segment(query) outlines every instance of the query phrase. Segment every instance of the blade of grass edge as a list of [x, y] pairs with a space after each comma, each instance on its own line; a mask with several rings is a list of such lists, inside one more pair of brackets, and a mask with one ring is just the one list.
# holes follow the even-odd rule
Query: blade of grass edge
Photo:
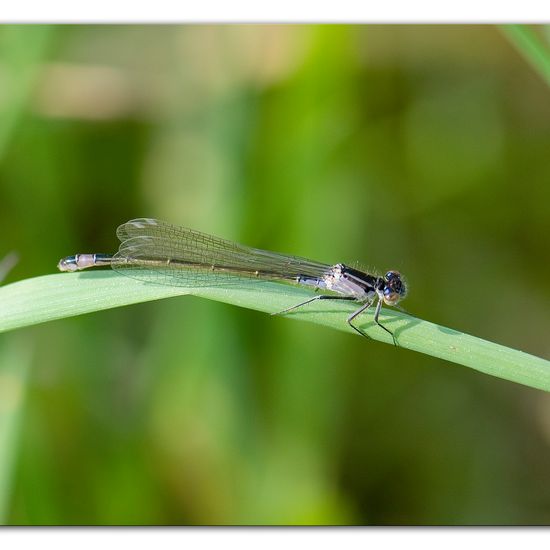
[[504, 34], [516, 48], [544, 79], [549, 86], [550, 84], [550, 50], [544, 42], [533, 29], [526, 25], [502, 25], [500, 28]]

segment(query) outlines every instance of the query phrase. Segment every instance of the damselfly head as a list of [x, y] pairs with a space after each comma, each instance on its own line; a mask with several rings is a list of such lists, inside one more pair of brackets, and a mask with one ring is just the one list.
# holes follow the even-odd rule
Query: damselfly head
[[395, 305], [407, 295], [407, 286], [400, 273], [396, 271], [388, 271], [384, 277], [385, 284], [383, 292], [384, 297], [383, 298], [385, 303], [391, 306]]

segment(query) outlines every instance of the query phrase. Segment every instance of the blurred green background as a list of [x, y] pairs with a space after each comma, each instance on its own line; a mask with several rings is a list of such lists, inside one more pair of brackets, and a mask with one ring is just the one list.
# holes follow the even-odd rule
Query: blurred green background
[[[416, 316], [544, 357], [549, 357], [550, 88], [497, 27], [489, 26], [5, 26], [0, 28], [0, 259], [15, 251], [20, 259], [3, 283], [54, 272], [58, 258], [77, 252], [114, 252], [116, 226], [132, 217], [156, 217], [255, 246], [330, 262], [357, 262], [369, 269], [395, 268], [406, 274], [411, 290], [404, 307]], [[184, 296], [59, 321], [0, 335], [0, 523], [26, 524], [550, 524], [550, 396], [452, 364], [329, 329]], [[541, 27], [533, 29], [544, 42], [550, 35]]]

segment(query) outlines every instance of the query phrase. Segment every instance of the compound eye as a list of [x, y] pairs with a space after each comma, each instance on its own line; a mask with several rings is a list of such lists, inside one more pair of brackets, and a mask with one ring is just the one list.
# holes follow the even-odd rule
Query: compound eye
[[388, 271], [385, 275], [385, 280], [389, 282], [389, 281], [400, 278], [400, 273], [396, 271]]
[[395, 305], [401, 299], [401, 295], [397, 292], [390, 288], [386, 288], [384, 291], [384, 302], [388, 305]]

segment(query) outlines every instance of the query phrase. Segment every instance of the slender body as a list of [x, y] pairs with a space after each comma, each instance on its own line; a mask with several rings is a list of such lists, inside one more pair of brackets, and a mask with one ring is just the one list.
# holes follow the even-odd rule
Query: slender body
[[60, 260], [57, 267], [62, 271], [76, 271], [93, 267], [108, 266], [125, 275], [150, 283], [190, 287], [227, 285], [254, 279], [286, 282], [313, 288], [317, 291], [327, 291], [334, 294], [320, 294], [278, 313], [284, 314], [317, 300], [345, 300], [357, 302], [361, 306], [346, 319], [349, 325], [362, 336], [368, 337], [366, 333], [353, 324], [353, 319], [376, 303], [373, 321], [394, 338], [392, 333], [378, 321], [382, 305], [395, 306], [406, 294], [406, 285], [398, 271], [388, 271], [383, 277], [367, 273], [342, 264], [329, 265], [294, 256], [286, 255], [245, 246], [189, 229], [175, 226], [155, 219], [141, 218], [126, 222], [117, 229], [117, 235], [121, 243], [117, 254], [77, 254]]

